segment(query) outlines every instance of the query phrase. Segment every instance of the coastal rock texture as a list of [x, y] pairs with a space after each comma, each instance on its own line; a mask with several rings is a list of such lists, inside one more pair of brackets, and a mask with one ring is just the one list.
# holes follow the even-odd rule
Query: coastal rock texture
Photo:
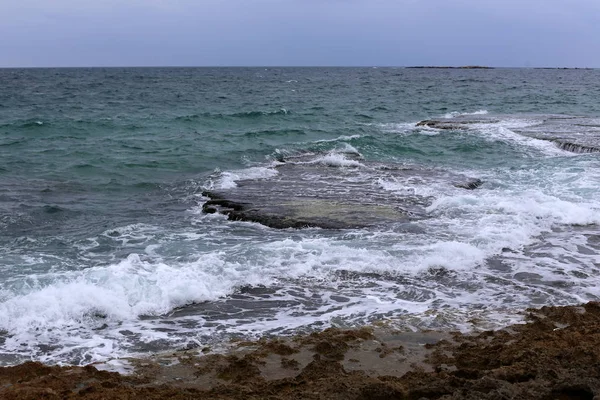
[[[365, 227], [374, 225], [380, 222], [409, 222], [410, 214], [399, 208], [375, 204], [366, 204], [362, 205], [333, 200], [311, 199], [293, 199], [278, 204], [268, 203], [258, 203], [256, 198], [236, 197], [234, 193], [212, 192], [205, 192], [206, 196], [212, 199], [203, 205], [204, 212], [210, 213], [219, 212], [227, 215], [230, 220], [257, 222], [270, 227], [279, 229], [292, 228], [318, 227], [326, 229], [345, 229]], [[223, 198], [230, 195], [233, 197]]]
[[591, 146], [568, 142], [559, 139], [555, 139], [551, 141], [553, 141], [560, 149], [576, 153], [593, 153], [600, 152], [600, 146], [596, 147], [597, 146]]
[[[563, 150], [575, 153], [591, 153], [600, 152], [600, 120], [586, 117], [551, 115], [533, 115], [528, 117], [532, 122], [527, 126], [511, 129], [516, 133], [536, 139], [550, 141]], [[425, 127], [444, 130], [465, 130], [475, 128], [475, 126], [498, 124], [501, 120], [496, 117], [491, 117], [479, 115], [464, 115], [453, 118], [445, 118], [424, 120], [417, 123], [416, 127]], [[520, 119], [526, 121], [523, 116], [517, 117], [506, 115], [506, 119], [515, 121]]]
[[[409, 222], [429, 217], [424, 209], [431, 204], [432, 198], [416, 194], [411, 188], [442, 182], [449, 186], [472, 190], [484, 184], [481, 180], [455, 175], [441, 171], [421, 169], [401, 165], [379, 164], [340, 158], [332, 160], [326, 156], [319, 158], [296, 158], [292, 161], [286, 161], [274, 167], [275, 173], [270, 177], [238, 181], [233, 188], [206, 191], [202, 194], [210, 199], [203, 206], [204, 213], [223, 213], [231, 220], [257, 222], [273, 228], [294, 228], [317, 227], [328, 229], [344, 229], [370, 227], [385, 224]], [[386, 190], [380, 185], [379, 180], [402, 183], [409, 188], [403, 192]]]
[[327, 329], [321, 332], [289, 339], [263, 339], [256, 342], [240, 342], [226, 354], [205, 355], [189, 352], [158, 356], [153, 359], [132, 361], [136, 372], [126, 376], [98, 370], [92, 366], [82, 367], [52, 367], [30, 362], [17, 366], [0, 369], [0, 399], [11, 399], [181, 399], [448, 399], [597, 399], [600, 394], [600, 302], [591, 302], [582, 306], [548, 307], [529, 311], [527, 324], [514, 325], [502, 330], [488, 331], [473, 335], [427, 332], [417, 333], [397, 332], [388, 328], [365, 328], [354, 330]]

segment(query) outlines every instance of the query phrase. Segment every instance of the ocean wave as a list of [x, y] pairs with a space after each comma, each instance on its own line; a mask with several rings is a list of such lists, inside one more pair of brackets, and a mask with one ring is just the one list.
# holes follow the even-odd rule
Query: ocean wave
[[568, 156], [573, 154], [549, 141], [522, 135], [514, 131], [528, 122], [508, 120], [503, 120], [496, 124], [489, 125], [485, 124], [479, 125], [475, 124], [472, 126], [476, 131], [480, 133], [482, 138], [488, 142], [499, 141], [511, 144], [518, 146], [521, 151], [528, 148], [533, 148], [548, 156]]
[[190, 122], [203, 119], [256, 119], [268, 117], [284, 116], [292, 113], [291, 111], [285, 108], [281, 108], [274, 111], [251, 111], [232, 113], [204, 113], [187, 115], [175, 117], [176, 121]]
[[274, 111], [253, 111], [237, 113], [231, 114], [231, 116], [241, 118], [256, 118], [268, 116], [278, 116], [291, 114], [291, 112], [284, 108]]
[[20, 144], [27, 143], [28, 140], [26, 139], [15, 139], [17, 140], [12, 140], [4, 143], [0, 142], [0, 147], [6, 147], [15, 146]]
[[268, 179], [278, 174], [277, 170], [272, 167], [251, 167], [249, 168], [232, 171], [224, 171], [216, 170], [206, 184], [206, 189], [229, 189], [237, 187], [237, 181], [248, 179]]
[[[27, 350], [35, 358], [42, 360], [58, 356], [62, 352], [71, 352], [78, 348], [97, 353], [88, 362], [104, 358], [116, 351], [120, 341], [127, 341], [127, 336], [120, 333], [119, 322], [133, 321], [144, 315], [161, 315], [177, 307], [196, 302], [214, 300], [231, 293], [237, 285], [268, 283], [268, 276], [255, 270], [245, 270], [239, 265], [228, 263], [215, 254], [201, 255], [197, 261], [172, 265], [155, 260], [146, 260], [136, 254], [131, 254], [122, 262], [105, 267], [93, 267], [81, 272], [73, 271], [63, 274], [45, 277], [46, 285], [33, 285], [25, 293], [13, 293], [0, 304], [0, 329], [10, 334], [3, 347], [4, 351], [23, 352], [23, 343], [32, 346]], [[104, 337], [104, 341], [110, 344], [109, 348], [89, 349], [99, 337], [94, 330], [107, 329], [111, 326], [117, 330]], [[33, 349], [38, 346], [49, 346], [61, 342], [61, 349], [38, 354]], [[64, 331], [69, 331], [69, 336], [65, 338]]]
[[8, 127], [29, 128], [40, 128], [49, 125], [49, 124], [50, 123], [39, 120], [34, 120], [29, 120], [19, 123], [12, 123], [4, 124], [0, 125], [0, 127]]
[[360, 167], [365, 166], [358, 161], [353, 159], [349, 159], [345, 154], [341, 153], [330, 153], [325, 155], [317, 157], [309, 163], [319, 164], [327, 166], [336, 167]]

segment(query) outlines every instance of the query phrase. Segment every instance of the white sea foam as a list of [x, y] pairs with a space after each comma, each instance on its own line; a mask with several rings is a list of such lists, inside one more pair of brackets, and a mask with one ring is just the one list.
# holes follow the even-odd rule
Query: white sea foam
[[[217, 299], [232, 292], [234, 287], [241, 284], [268, 284], [269, 275], [257, 269], [231, 261], [226, 261], [218, 252], [199, 256], [196, 261], [171, 265], [155, 260], [145, 260], [138, 255], [132, 254], [120, 263], [107, 266], [90, 268], [80, 272], [71, 271], [42, 280], [50, 283], [44, 286], [32, 287], [26, 292], [15, 293], [0, 304], [0, 329], [9, 332], [11, 336], [4, 346], [6, 350], [22, 351], [23, 342], [32, 345], [64, 342], [66, 349], [97, 347], [98, 335], [92, 330], [103, 324], [113, 325], [125, 321], [136, 321], [141, 315], [161, 315], [177, 307], [190, 303]], [[103, 338], [103, 344], [88, 361], [100, 360], [115, 355], [121, 334], [115, 333]], [[150, 336], [155, 340], [160, 332], [152, 332]], [[64, 331], [70, 332], [69, 338], [64, 337]]]
[[436, 182], [431, 180], [426, 182], [424, 182], [414, 177], [407, 177], [406, 179], [392, 178], [377, 178], [377, 185], [383, 189], [399, 195], [416, 196], [421, 196], [426, 197], [439, 195], [449, 188], [447, 183], [443, 182]]
[[122, 375], [130, 375], [135, 372], [135, 368], [128, 360], [122, 359], [113, 359], [108, 361], [94, 364], [94, 367], [99, 370], [102, 371], [116, 372]]
[[349, 154], [354, 155], [360, 158], [363, 158], [362, 154], [358, 151], [358, 149], [348, 143], [343, 142], [341, 145], [337, 150], [336, 148], [336, 152], [345, 154]]
[[423, 268], [430, 268], [443, 267], [454, 271], [461, 270], [471, 270], [482, 264], [489, 254], [475, 245], [456, 241], [448, 241], [435, 243], [424, 248], [425, 256], [417, 263]]
[[[376, 124], [382, 131], [392, 133], [403, 135], [407, 135], [414, 134], [415, 130], [416, 122], [409, 123], [392, 123]], [[439, 134], [440, 130], [424, 126], [419, 128], [418, 134], [435, 135]]]
[[575, 154], [560, 149], [551, 142], [522, 135], [510, 130], [526, 126], [527, 122], [509, 120], [503, 121], [497, 124], [473, 124], [471, 127], [481, 133], [482, 137], [489, 141], [501, 141], [526, 148], [532, 148], [537, 150], [548, 156], [566, 156]]
[[458, 112], [456, 111], [444, 114], [442, 118], [454, 118], [459, 116], [476, 115], [485, 115], [489, 113], [487, 110], [482, 109], [472, 112]]
[[217, 171], [217, 175], [214, 182], [209, 187], [217, 189], [229, 189], [234, 188], [237, 186], [236, 182], [241, 180], [252, 179], [267, 179], [277, 175], [278, 173], [276, 169], [272, 167], [251, 167], [246, 169], [231, 171], [227, 171], [223, 172]]
[[[503, 117], [498, 120], [483, 121], [480, 123], [468, 123], [468, 132], [479, 135], [486, 140], [491, 142], [500, 141], [507, 143], [526, 149], [534, 149], [548, 156], [574, 156], [576, 154], [560, 149], [551, 141], [539, 139], [521, 134], [516, 132], [520, 129], [528, 128], [540, 124], [544, 120], [535, 116], [514, 118], [509, 116]], [[473, 113], [451, 113], [444, 116], [444, 118], [454, 118], [469, 115], [484, 115], [489, 113], [485, 110], [481, 110]], [[419, 133], [427, 135], [436, 135], [441, 134], [443, 130], [424, 126], [419, 128]], [[404, 127], [404, 124], [398, 124], [399, 133], [410, 133], [411, 131]], [[415, 126], [412, 125], [413, 132]]]
[[333, 152], [327, 154], [323, 156], [318, 157], [310, 161], [310, 163], [323, 165], [335, 167], [360, 167], [365, 165], [356, 160], [349, 159], [342, 153]]
[[[55, 276], [53, 284], [45, 287], [33, 288], [27, 294], [18, 294], [0, 305], [3, 311], [0, 315], [0, 328], [10, 330], [20, 327], [38, 328], [47, 326], [49, 322], [57, 327], [93, 318], [93, 314], [105, 315], [109, 320], [117, 320], [130, 319], [145, 314], [157, 315], [188, 302], [214, 299], [228, 292], [235, 280], [224, 282], [222, 277], [213, 276], [209, 271], [225, 269], [224, 263], [215, 255], [208, 255], [196, 263], [174, 267], [158, 262], [143, 261], [138, 255], [133, 254], [120, 263], [105, 267], [90, 268], [80, 273], [73, 272], [59, 276]], [[238, 274], [234, 267], [227, 272], [232, 278]]]
[[362, 136], [357, 134], [355, 135], [343, 135], [333, 139], [321, 139], [314, 142], [316, 143], [321, 143], [340, 142], [349, 141], [360, 138]]

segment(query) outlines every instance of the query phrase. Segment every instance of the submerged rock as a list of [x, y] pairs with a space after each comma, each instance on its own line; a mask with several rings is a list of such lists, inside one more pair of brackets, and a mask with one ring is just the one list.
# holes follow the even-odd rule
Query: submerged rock
[[474, 179], [461, 183], [455, 183], [454, 186], [460, 188], [471, 190], [475, 189], [479, 187], [484, 183], [482, 180], [478, 179]]

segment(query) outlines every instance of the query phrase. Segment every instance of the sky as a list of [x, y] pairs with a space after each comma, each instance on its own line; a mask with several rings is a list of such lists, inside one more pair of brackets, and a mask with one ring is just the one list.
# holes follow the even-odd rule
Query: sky
[[0, 67], [155, 66], [348, 66], [481, 65], [501, 67], [600, 67], [600, 0], [0, 0]]

